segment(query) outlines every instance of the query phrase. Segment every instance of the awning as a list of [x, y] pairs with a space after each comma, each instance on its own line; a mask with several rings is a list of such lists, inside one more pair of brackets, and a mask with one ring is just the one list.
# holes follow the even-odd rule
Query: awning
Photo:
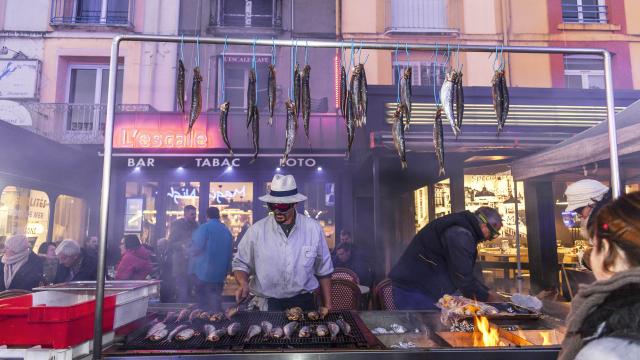
[[[518, 181], [559, 172], [595, 162], [609, 159], [609, 146], [607, 124], [606, 120], [599, 124], [543, 151], [517, 160], [512, 163], [512, 174]], [[619, 157], [640, 151], [640, 105], [640, 101], [636, 101], [624, 110], [616, 114], [617, 139]]]

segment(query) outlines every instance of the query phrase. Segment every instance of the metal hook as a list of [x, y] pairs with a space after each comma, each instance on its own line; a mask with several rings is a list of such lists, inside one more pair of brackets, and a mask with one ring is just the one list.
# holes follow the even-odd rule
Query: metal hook
[[407, 67], [411, 66], [410, 63], [410, 54], [408, 48], [408, 43], [405, 43], [405, 51], [407, 58]]
[[305, 50], [305, 65], [307, 65], [308, 61], [308, 41], [306, 41]]
[[461, 72], [462, 68], [460, 64], [460, 44], [459, 41], [457, 45], [456, 56], [456, 67], [458, 72]]

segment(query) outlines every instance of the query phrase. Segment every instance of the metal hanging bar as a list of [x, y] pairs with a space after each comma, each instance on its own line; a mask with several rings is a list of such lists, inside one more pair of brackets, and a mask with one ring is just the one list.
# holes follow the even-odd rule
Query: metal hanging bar
[[[116, 84], [117, 68], [120, 42], [153, 42], [214, 44], [245, 45], [293, 47], [302, 44], [297, 40], [274, 40], [270, 39], [260, 40], [234, 38], [228, 39], [217, 37], [202, 38], [193, 36], [186, 37], [180, 36], [146, 35], [119, 35], [113, 38], [110, 59], [104, 149], [102, 187], [101, 191], [99, 240], [95, 318], [94, 327], [93, 358], [98, 360], [101, 356], [102, 336], [102, 324], [104, 300], [106, 242], [112, 154], [113, 146], [113, 126], [115, 114]], [[582, 54], [603, 56], [604, 62], [606, 103], [610, 151], [611, 183], [612, 193], [614, 198], [621, 195], [617, 143], [611, 63], [611, 54], [608, 50], [600, 48], [574, 48], [531, 46], [503, 46], [500, 52], [515, 53], [546, 54]], [[340, 48], [344, 47], [344, 42], [316, 40], [308, 41], [304, 40], [304, 44], [309, 47], [316, 48]], [[446, 46], [439, 46], [435, 44], [407, 44], [405, 48], [412, 51], [441, 51], [446, 50]], [[384, 43], [361, 42], [360, 49], [377, 50], [395, 50], [396, 43]], [[490, 45], [460, 45], [459, 51], [466, 52], [479, 52], [490, 53], [494, 51], [495, 47]]]

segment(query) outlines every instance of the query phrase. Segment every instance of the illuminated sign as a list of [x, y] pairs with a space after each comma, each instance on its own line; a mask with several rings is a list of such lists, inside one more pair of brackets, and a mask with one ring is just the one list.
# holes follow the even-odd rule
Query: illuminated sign
[[136, 160], [135, 158], [127, 158], [127, 166], [130, 167], [155, 167], [155, 159], [153, 158], [140, 158]]
[[116, 146], [128, 148], [207, 148], [208, 144], [208, 138], [206, 133], [194, 129], [192, 133], [188, 135], [178, 130], [141, 129], [131, 128], [121, 128], [116, 139]]
[[309, 167], [314, 167], [317, 165], [317, 161], [313, 158], [288, 158], [286, 161], [280, 160], [280, 166], [283, 167], [304, 167], [302, 166]]
[[240, 158], [235, 158], [231, 159], [227, 158], [219, 159], [221, 158], [195, 158], [196, 166], [200, 168], [205, 167], [226, 167], [230, 166], [235, 167], [240, 167]]
[[177, 190], [172, 187], [170, 187], [170, 191], [166, 195], [171, 198], [174, 202], [175, 204], [179, 204], [178, 199], [185, 198], [191, 198], [198, 197], [198, 194], [197, 189], [193, 188], [182, 188], [178, 190]]
[[221, 191], [217, 190], [218, 191], [212, 191], [209, 195], [210, 200], [215, 200], [218, 204], [222, 204], [222, 199], [226, 199], [227, 201], [236, 197], [237, 196], [246, 196], [246, 187], [243, 186], [241, 189], [237, 189]]

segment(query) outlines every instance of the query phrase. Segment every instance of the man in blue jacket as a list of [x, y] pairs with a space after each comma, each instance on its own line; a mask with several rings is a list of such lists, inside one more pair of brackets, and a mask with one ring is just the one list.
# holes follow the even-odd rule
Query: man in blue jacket
[[219, 209], [215, 207], [209, 207], [206, 212], [208, 221], [197, 229], [192, 235], [191, 256], [189, 263], [189, 273], [194, 279], [198, 303], [201, 308], [217, 312], [221, 310], [221, 298], [224, 281], [229, 270], [232, 254], [232, 247], [233, 239], [231, 233], [221, 221]]
[[435, 303], [445, 294], [452, 294], [459, 291], [463, 296], [481, 301], [496, 301], [500, 299], [495, 293], [491, 293], [481, 280], [475, 276], [474, 271], [477, 255], [477, 244], [497, 237], [502, 226], [502, 219], [497, 210], [487, 207], [481, 207], [473, 213], [466, 211], [450, 214], [430, 222], [417, 233], [389, 275], [392, 280], [394, 302], [398, 309], [407, 310], [436, 309]]

